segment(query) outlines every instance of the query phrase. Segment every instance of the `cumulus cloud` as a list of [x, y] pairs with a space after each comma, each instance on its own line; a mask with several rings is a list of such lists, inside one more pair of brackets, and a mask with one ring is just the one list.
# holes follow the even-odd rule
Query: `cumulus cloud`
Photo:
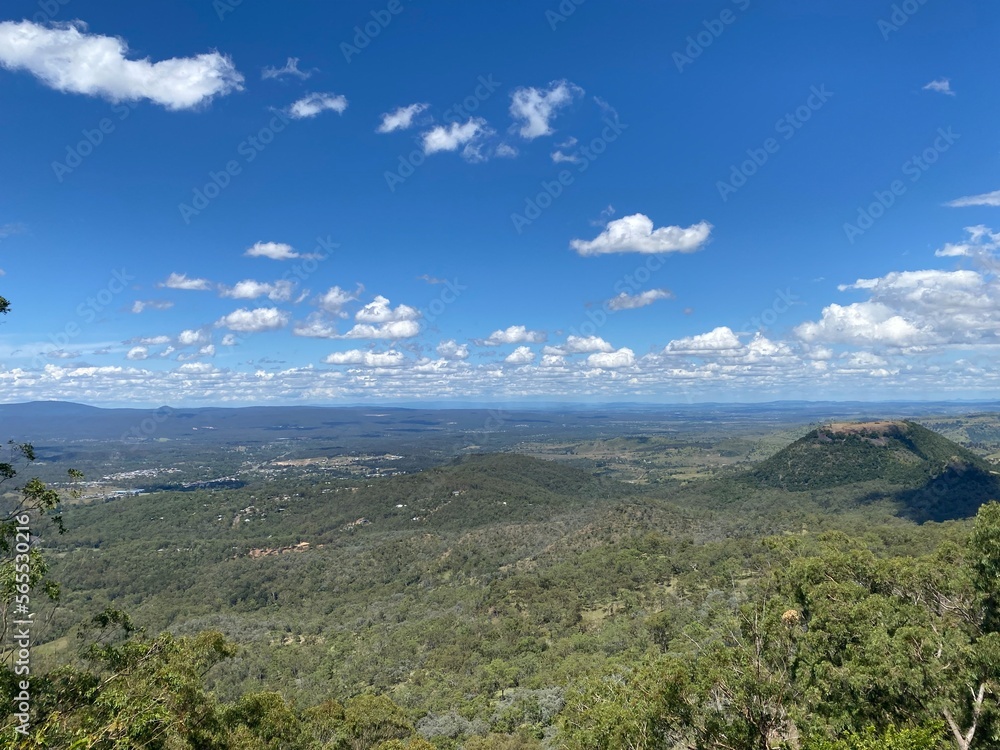
[[148, 348], [144, 346], [135, 346], [128, 351], [126, 355], [127, 359], [132, 360], [144, 360], [148, 358], [149, 354]]
[[429, 105], [425, 103], [415, 103], [407, 106], [401, 107], [390, 113], [384, 113], [376, 132], [384, 134], [407, 129], [412, 125], [415, 117], [426, 110]]
[[443, 358], [449, 360], [466, 360], [469, 356], [469, 351], [468, 346], [464, 344], [460, 345], [454, 340], [448, 340], [440, 342], [436, 349], [437, 354]]
[[131, 306], [130, 311], [135, 314], [139, 314], [147, 310], [164, 310], [172, 308], [175, 304], [171, 301], [161, 300], [135, 300]]
[[551, 122], [558, 110], [570, 105], [574, 99], [584, 93], [581, 88], [565, 80], [551, 82], [547, 89], [524, 87], [516, 89], [511, 95], [510, 113], [520, 136], [530, 140], [553, 133]]
[[275, 260], [288, 260], [304, 257], [292, 249], [292, 246], [286, 243], [268, 242], [258, 242], [244, 252], [245, 257], [263, 257]]
[[325, 111], [332, 111], [342, 114], [349, 105], [345, 96], [328, 93], [310, 93], [296, 101], [291, 105], [288, 111], [290, 116], [297, 119], [311, 118]]
[[668, 290], [664, 289], [652, 289], [633, 295], [623, 292], [606, 302], [606, 306], [611, 310], [618, 311], [630, 309], [636, 309], [648, 306], [659, 300], [666, 299], [674, 299], [674, 294]]
[[399, 320], [376, 325], [361, 323], [357, 324], [339, 338], [352, 339], [396, 339], [411, 338], [417, 336], [420, 331], [420, 324], [413, 320]]
[[635, 366], [636, 360], [633, 350], [627, 348], [623, 348], [616, 351], [595, 353], [590, 355], [587, 359], [587, 364], [592, 367], [604, 369], [619, 369]]
[[605, 230], [593, 240], [588, 241], [576, 239], [571, 241], [570, 246], [582, 256], [591, 256], [612, 253], [625, 253], [632, 252], [650, 254], [677, 252], [685, 253], [697, 251], [708, 241], [713, 225], [703, 221], [686, 228], [678, 226], [668, 226], [655, 229], [652, 220], [643, 214], [635, 214], [608, 222]]
[[0, 22], [0, 65], [8, 69], [27, 71], [53, 89], [64, 92], [98, 96], [114, 102], [146, 99], [171, 110], [189, 109], [208, 102], [215, 97], [242, 89], [243, 78], [228, 57], [216, 52], [152, 62], [148, 59], [128, 59], [129, 47], [124, 39], [87, 33], [87, 27], [79, 21], [51, 27], [25, 21], [17, 22]]
[[867, 294], [868, 300], [847, 305], [833, 304], [823, 309], [820, 320], [806, 322], [794, 329], [799, 338], [806, 342], [850, 344], [904, 348], [949, 345], [995, 344], [1000, 323], [1000, 282], [990, 267], [995, 261], [992, 251], [997, 236], [983, 227], [970, 227], [968, 242], [948, 245], [942, 254], [946, 257], [972, 257], [986, 266], [986, 273], [965, 269], [950, 271], [936, 269], [890, 273], [878, 278], [858, 280], [852, 284], [840, 286], [841, 291], [860, 291]]
[[500, 158], [516, 158], [519, 154], [519, 150], [515, 147], [507, 143], [500, 143], [495, 150], [495, 155]]
[[735, 353], [741, 349], [742, 345], [738, 337], [729, 327], [722, 326], [705, 333], [670, 341], [663, 352], [670, 354], [701, 355], [713, 355], [721, 353]]
[[287, 75], [296, 77], [303, 80], [307, 79], [312, 75], [312, 71], [303, 71], [298, 68], [299, 58], [289, 57], [283, 67], [277, 68], [270, 66], [263, 68], [261, 76], [263, 80], [272, 79], [277, 79]]
[[293, 328], [293, 335], [301, 337], [333, 339], [340, 337], [335, 325], [324, 319], [321, 315], [314, 314], [309, 316], [306, 320], [297, 322]]
[[528, 346], [519, 346], [510, 354], [504, 359], [504, 363], [515, 365], [523, 365], [531, 363], [534, 359], [535, 355]]
[[387, 323], [399, 321], [410, 321], [418, 319], [422, 314], [416, 309], [403, 303], [392, 309], [390, 300], [378, 294], [372, 301], [361, 308], [355, 315], [355, 321], [366, 323]]
[[405, 363], [405, 356], [400, 352], [393, 350], [379, 353], [375, 352], [356, 350], [332, 353], [323, 360], [326, 364], [341, 365], [357, 365], [369, 367], [398, 367]]
[[213, 284], [207, 280], [202, 278], [189, 278], [186, 274], [178, 273], [171, 273], [165, 281], [160, 283], [159, 287], [183, 290], [204, 291], [212, 290]]
[[491, 135], [493, 132], [483, 118], [470, 118], [466, 123], [453, 122], [448, 125], [439, 125], [422, 134], [423, 152], [428, 155], [444, 151], [455, 151], [464, 146], [465, 150], [463, 155], [475, 161], [479, 152], [474, 146], [474, 142], [478, 139]]
[[543, 349], [543, 354], [550, 355], [565, 355], [581, 353], [590, 353], [601, 352], [608, 353], [614, 351], [614, 347], [603, 339], [597, 336], [583, 336], [570, 335], [564, 344], [557, 346], [548, 346]]
[[932, 81], [923, 86], [923, 90], [931, 91], [948, 95], [955, 96], [955, 92], [951, 89], [950, 80], [947, 78], [940, 78]]
[[952, 207], [987, 206], [996, 207], [1000, 206], [1000, 189], [992, 192], [962, 197], [951, 201], [945, 205]]
[[903, 347], [916, 345], [928, 341], [927, 332], [923, 331], [887, 306], [880, 303], [864, 302], [843, 306], [835, 303], [823, 308], [820, 321], [808, 321], [795, 328], [796, 335], [807, 343], [869, 344]]
[[248, 279], [239, 282], [231, 288], [223, 287], [220, 291], [220, 296], [235, 299], [256, 299], [266, 295], [271, 301], [282, 302], [290, 300], [294, 289], [294, 282], [287, 280], [280, 280], [272, 283], [260, 282]]
[[545, 342], [547, 337], [544, 332], [528, 330], [525, 325], [517, 325], [500, 330], [494, 331], [488, 338], [478, 341], [479, 344], [485, 346], [497, 346], [513, 344], [530, 343], [541, 343]]
[[360, 286], [357, 291], [352, 293], [342, 289], [338, 286], [334, 286], [324, 293], [316, 298], [316, 303], [320, 309], [326, 312], [343, 317], [347, 317], [342, 308], [350, 302], [357, 300], [357, 295], [364, 289]]
[[581, 161], [581, 157], [575, 154], [566, 154], [559, 150], [551, 152], [550, 157], [554, 163], [576, 163]]
[[209, 333], [202, 329], [188, 329], [182, 331], [177, 338], [178, 345], [186, 347], [189, 346], [198, 346], [210, 343], [211, 337]]
[[224, 327], [240, 333], [255, 333], [280, 329], [287, 325], [289, 318], [288, 313], [272, 307], [270, 308], [257, 308], [252, 310], [241, 308], [221, 318], [215, 323], [216, 327]]
[[968, 236], [965, 241], [958, 243], [947, 243], [941, 248], [935, 251], [935, 257], [969, 257], [981, 260], [989, 260], [1000, 247], [1000, 233], [995, 233], [983, 224], [964, 228]]

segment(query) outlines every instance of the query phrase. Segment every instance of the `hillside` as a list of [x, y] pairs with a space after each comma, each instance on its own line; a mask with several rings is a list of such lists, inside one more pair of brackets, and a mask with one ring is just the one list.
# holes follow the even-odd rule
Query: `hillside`
[[853, 484], [871, 482], [886, 486], [886, 491], [901, 503], [901, 514], [919, 521], [971, 517], [983, 502], [1000, 496], [1000, 474], [987, 462], [956, 443], [911, 421], [874, 421], [854, 423], [831, 423], [815, 429], [748, 472], [748, 479], [761, 486], [779, 488], [795, 492], [822, 490]]

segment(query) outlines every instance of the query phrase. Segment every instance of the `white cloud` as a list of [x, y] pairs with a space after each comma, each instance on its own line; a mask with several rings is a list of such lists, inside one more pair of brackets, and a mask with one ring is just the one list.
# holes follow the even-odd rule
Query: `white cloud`
[[27, 231], [27, 227], [21, 223], [7, 223], [0, 226], [0, 239], [4, 239], [11, 236], [24, 233]]
[[487, 339], [479, 341], [480, 345], [489, 346], [496, 346], [512, 344], [531, 343], [543, 343], [547, 338], [544, 332], [528, 330], [525, 325], [510, 326], [506, 329], [494, 331]]
[[389, 299], [380, 295], [375, 297], [373, 301], [362, 307], [355, 315], [355, 320], [364, 323], [388, 323], [400, 321], [410, 321], [418, 319], [421, 315], [418, 310], [410, 306], [402, 304], [393, 309]]
[[496, 148], [495, 155], [500, 158], [513, 158], [518, 156], [519, 152], [517, 148], [507, 143], [500, 143]]
[[408, 129], [413, 123], [414, 117], [427, 109], [429, 105], [425, 103], [415, 103], [407, 106], [401, 107], [390, 113], [383, 113], [382, 120], [376, 131], [379, 133], [390, 133], [395, 131]]
[[765, 337], [762, 333], [758, 332], [746, 347], [745, 357], [746, 361], [753, 362], [779, 357], [791, 356], [793, 353], [791, 348], [786, 344], [782, 342], [775, 342]]
[[171, 273], [166, 280], [157, 285], [161, 287], [182, 290], [205, 291], [212, 289], [212, 284], [208, 280], [201, 278], [188, 278], [186, 274]]
[[807, 343], [826, 343], [882, 345], [904, 347], [921, 344], [929, 340], [926, 333], [882, 303], [863, 302], [842, 306], [834, 303], [823, 309], [821, 319], [815, 322], [805, 322], [794, 329], [797, 336]]
[[945, 205], [952, 207], [987, 206], [996, 207], [1000, 206], [1000, 190], [987, 193], [963, 197], [950, 201]]
[[436, 351], [438, 355], [445, 359], [452, 360], [463, 360], [469, 358], [469, 350], [467, 345], [459, 345], [455, 340], [447, 340], [438, 344]]
[[673, 293], [665, 289], [651, 289], [632, 296], [626, 292], [622, 292], [618, 295], [610, 300], [606, 302], [608, 309], [616, 311], [641, 308], [652, 304], [656, 301], [664, 299], [674, 299]]
[[515, 127], [519, 127], [518, 132], [524, 139], [533, 139], [553, 133], [551, 121], [558, 110], [568, 106], [574, 99], [584, 93], [582, 89], [565, 80], [551, 82], [548, 89], [540, 89], [532, 87], [517, 88], [511, 95], [510, 113], [515, 121]]
[[221, 318], [215, 323], [216, 327], [225, 327], [231, 330], [243, 333], [254, 333], [279, 329], [288, 324], [289, 314], [274, 307], [270, 308], [258, 308], [251, 310], [241, 308]]
[[616, 351], [610, 352], [604, 352], [591, 354], [587, 359], [588, 366], [604, 369], [619, 369], [634, 366], [636, 361], [633, 350], [627, 348], [623, 348]]
[[943, 247], [935, 251], [935, 257], [967, 257], [973, 255], [974, 251], [974, 246], [967, 243], [946, 243]]
[[955, 92], [951, 88], [949, 79], [945, 78], [941, 78], [932, 81], [923, 86], [923, 90], [927, 90], [953, 96], [955, 96]]
[[123, 343], [132, 343], [144, 346], [159, 346], [169, 344], [172, 340], [169, 336], [159, 335], [160, 336], [142, 337]]
[[225, 334], [222, 339], [221, 344], [223, 346], [229, 347], [237, 345], [239, 341], [238, 337], [234, 334]]
[[465, 155], [474, 158], [477, 151], [467, 149], [475, 140], [492, 134], [492, 130], [488, 126], [485, 120], [481, 118], [470, 118], [467, 122], [463, 123], [454, 122], [446, 126], [442, 125], [437, 126], [422, 134], [422, 141], [424, 153], [428, 155], [444, 151], [455, 151], [465, 145], [467, 150]]
[[294, 289], [294, 282], [287, 280], [281, 280], [271, 283], [267, 283], [248, 279], [239, 282], [231, 288], [222, 288], [219, 296], [235, 299], [256, 299], [266, 295], [271, 301], [284, 302], [290, 300]]
[[569, 335], [564, 345], [554, 346], [548, 346], [543, 349], [543, 354], [550, 355], [564, 355], [582, 353], [590, 353], [601, 352], [608, 353], [614, 351], [614, 347], [609, 343], [603, 339], [597, 336], [590, 336], [584, 337], [573, 335]]
[[682, 338], [671, 341], [663, 351], [668, 354], [709, 355], [715, 355], [721, 353], [735, 353], [742, 349], [742, 345], [735, 333], [727, 326], [718, 327], [707, 333]]
[[323, 311], [343, 317], [347, 315], [342, 312], [342, 308], [348, 303], [357, 299], [357, 296], [363, 288], [361, 287], [354, 293], [348, 292], [342, 289], [338, 286], [334, 286], [324, 293], [316, 298], [316, 303]]
[[130, 310], [133, 314], [139, 314], [148, 309], [155, 310], [164, 310], [172, 308], [175, 304], [171, 301], [161, 300], [135, 300]]
[[339, 334], [335, 326], [325, 319], [320, 315], [312, 314], [304, 321], [300, 321], [296, 323], [293, 329], [293, 335], [301, 337], [333, 339], [338, 338]]
[[377, 325], [359, 323], [339, 338], [348, 339], [394, 339], [411, 338], [417, 336], [420, 331], [420, 324], [413, 320], [399, 320]]
[[127, 359], [132, 360], [144, 360], [148, 358], [149, 352], [148, 348], [144, 346], [136, 346], [131, 348], [126, 355]]
[[277, 79], [283, 76], [288, 75], [294, 76], [303, 80], [307, 79], [312, 75], [311, 71], [303, 71], [298, 68], [299, 58], [289, 57], [282, 68], [277, 68], [270, 66], [263, 68], [261, 77], [265, 80], [270, 79]]
[[581, 161], [581, 157], [574, 154], [565, 154], [560, 150], [556, 150], [550, 154], [550, 157], [554, 163], [575, 163]]
[[173, 58], [153, 63], [148, 59], [127, 59], [128, 47], [124, 39], [87, 33], [85, 25], [78, 21], [54, 27], [47, 27], [26, 21], [16, 22], [0, 22], [0, 64], [9, 70], [26, 70], [54, 90], [102, 97], [114, 102], [146, 99], [171, 110], [189, 109], [209, 101], [214, 97], [242, 89], [243, 78], [229, 58], [217, 52], [207, 53], [185, 58]]
[[345, 96], [328, 93], [311, 93], [293, 103], [288, 111], [291, 117], [298, 119], [311, 118], [325, 111], [332, 111], [342, 114], [349, 105]]
[[249, 257], [264, 257], [276, 260], [288, 260], [300, 258], [304, 256], [293, 250], [292, 246], [286, 243], [266, 242], [258, 242], [244, 252], [244, 256]]
[[519, 365], [523, 365], [531, 363], [535, 359], [535, 354], [528, 346], [519, 346], [510, 354], [503, 361], [508, 364]]
[[326, 364], [343, 365], [360, 365], [368, 367], [398, 367], [405, 363], [405, 356], [400, 352], [392, 350], [383, 353], [355, 350], [344, 352], [338, 352], [330, 354], [323, 360]]
[[209, 343], [211, 338], [209, 333], [204, 330], [187, 329], [182, 331], [177, 338], [178, 345], [183, 346], [199, 346]]
[[655, 229], [652, 220], [641, 213], [608, 222], [604, 232], [593, 240], [573, 240], [569, 245], [582, 256], [591, 256], [610, 253], [622, 253], [631, 252], [655, 254], [674, 252], [684, 253], [698, 251], [708, 240], [713, 226], [704, 221], [686, 228], [675, 226], [668, 226]]

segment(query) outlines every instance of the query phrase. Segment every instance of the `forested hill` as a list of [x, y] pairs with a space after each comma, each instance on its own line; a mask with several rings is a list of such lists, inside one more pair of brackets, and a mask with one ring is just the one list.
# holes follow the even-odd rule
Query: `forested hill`
[[973, 516], [980, 504], [1000, 495], [1000, 475], [985, 461], [961, 446], [911, 421], [878, 421], [855, 423], [833, 423], [817, 428], [760, 464], [748, 473], [748, 478], [757, 485], [796, 491], [824, 490], [863, 482], [877, 482], [892, 488], [896, 498], [903, 504], [903, 513], [917, 520], [940, 520]]

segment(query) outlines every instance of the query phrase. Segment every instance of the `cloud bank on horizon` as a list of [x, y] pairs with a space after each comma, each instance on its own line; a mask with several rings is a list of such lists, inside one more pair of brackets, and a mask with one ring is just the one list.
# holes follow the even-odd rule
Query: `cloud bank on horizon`
[[[812, 29], [834, 46], [866, 27], [873, 37], [857, 54], [874, 61], [892, 44], [909, 64], [875, 79], [812, 52], [811, 67], [766, 90], [752, 82], [774, 79], [771, 63], [747, 56], [759, 44], [794, 48], [784, 32], [802, 19], [777, 11], [739, 18], [708, 46], [700, 43], [704, 19], [695, 7], [620, 11], [585, 6], [553, 30], [541, 11], [503, 6], [427, 11], [439, 24], [419, 31], [415, 12], [405, 9], [346, 60], [325, 35], [364, 25], [361, 4], [306, 10], [285, 30], [276, 9], [235, 10], [276, 38], [251, 38], [247, 27], [206, 16], [197, 39], [163, 19], [122, 23], [112, 7], [78, 0], [71, 18], [38, 18], [32, 4], [15, 1], [19, 12], [0, 22], [0, 86], [20, 117], [7, 129], [3, 171], [21, 189], [0, 212], [3, 294], [15, 303], [0, 332], [2, 400], [70, 399], [102, 404], [293, 403], [442, 400], [698, 401], [791, 398], [970, 398], [994, 396], [1000, 381], [1000, 233], [991, 214], [1000, 204], [984, 155], [996, 152], [996, 138], [977, 126], [988, 101], [980, 62], [952, 63], [923, 59], [904, 37], [919, 26], [945, 43], [957, 31], [938, 22], [947, 9], [926, 7], [885, 39], [878, 10], [844, 10], [832, 24], [817, 10]], [[509, 61], [504, 45], [484, 32], [473, 46], [453, 35], [476, 19], [523, 34], [531, 73]], [[633, 36], [613, 71], [587, 51], [610, 28]], [[850, 129], [873, 105], [895, 126], [855, 133]], [[826, 84], [837, 94], [820, 108], [809, 104], [810, 92]], [[940, 128], [962, 134], [953, 149], [934, 146]], [[749, 89], [759, 100], [736, 119], [731, 110]], [[984, 34], [1000, 25], [1000, 12], [986, 11], [990, 21], [962, 34]], [[670, 64], [676, 47], [692, 60], [680, 71]], [[434, 56], [405, 51], [417, 35]], [[648, 72], [668, 94], [651, 99]], [[196, 210], [179, 220], [182, 201]], [[720, 201], [719, 180], [732, 188]]]

